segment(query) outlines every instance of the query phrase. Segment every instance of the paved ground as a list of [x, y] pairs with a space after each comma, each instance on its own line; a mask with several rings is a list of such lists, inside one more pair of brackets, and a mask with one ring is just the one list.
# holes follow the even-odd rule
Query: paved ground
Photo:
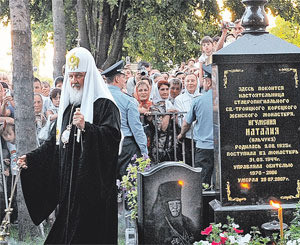
[[123, 207], [123, 203], [118, 203], [118, 245], [125, 245], [125, 215]]

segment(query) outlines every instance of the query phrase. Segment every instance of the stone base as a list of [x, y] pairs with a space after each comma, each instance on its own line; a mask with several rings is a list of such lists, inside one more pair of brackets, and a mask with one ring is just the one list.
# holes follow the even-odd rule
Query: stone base
[[203, 191], [202, 195], [203, 201], [202, 221], [202, 225], [203, 229], [209, 226], [210, 224], [214, 222], [214, 212], [210, 207], [210, 202], [214, 200], [215, 199], [220, 200], [220, 192], [218, 191]]
[[[220, 201], [216, 200], [212, 200], [209, 204], [212, 209], [214, 213], [214, 223], [220, 223], [224, 224], [227, 223], [227, 216], [234, 218], [234, 222], [240, 225], [240, 229], [244, 229], [244, 234], [249, 232], [252, 226], [255, 226], [261, 229], [262, 224], [269, 222], [273, 220], [278, 220], [277, 215], [277, 210], [273, 208], [269, 205], [256, 205], [234, 206], [222, 206]], [[289, 225], [293, 218], [293, 213], [296, 207], [296, 204], [282, 204], [283, 212], [283, 222]]]

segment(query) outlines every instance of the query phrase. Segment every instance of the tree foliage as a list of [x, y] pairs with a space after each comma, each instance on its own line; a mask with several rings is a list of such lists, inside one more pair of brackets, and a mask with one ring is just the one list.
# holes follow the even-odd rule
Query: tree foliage
[[[300, 24], [300, 0], [269, 0], [267, 4], [266, 3], [265, 8], [269, 8], [274, 16], [280, 16], [284, 19], [293, 23], [295, 23]], [[241, 1], [231, 0], [224, 0], [224, 7], [228, 8], [231, 12], [232, 14], [233, 20], [240, 18], [241, 18], [244, 12], [244, 6], [245, 5], [241, 4]]]
[[282, 39], [299, 47], [300, 47], [300, 25], [298, 24], [292, 24], [291, 22], [287, 21], [280, 17], [279, 16], [276, 20], [276, 26], [271, 29], [270, 32], [272, 34]]
[[[156, 68], [165, 69], [167, 64], [172, 64], [179, 63], [183, 60], [190, 58], [199, 56], [200, 50], [200, 40], [205, 35], [216, 35], [218, 28], [218, 21], [220, 18], [218, 14], [218, 7], [216, 1], [207, 1], [207, 4], [203, 3], [197, 4], [198, 1], [189, 1], [179, 0], [173, 1], [146, 0], [142, 1], [133, 1], [130, 11], [127, 26], [127, 35], [125, 41], [123, 50], [125, 55], [150, 61]], [[196, 9], [201, 14], [196, 14]]]
[[[200, 39], [206, 35], [220, 35], [219, 23], [221, 18], [217, 0], [100, 0], [83, 0], [85, 8], [89, 45], [99, 67], [106, 67], [122, 57], [130, 56], [132, 60], [147, 60], [160, 69], [167, 69], [166, 64], [174, 64], [192, 57], [200, 56]], [[47, 39], [53, 37], [52, 12], [51, 0], [30, 0], [30, 6], [34, 46], [34, 50], [44, 46]], [[269, 0], [266, 6], [275, 15], [280, 15], [284, 20], [289, 22], [295, 29], [300, 23], [300, 0]], [[67, 51], [76, 46], [78, 34], [76, 7], [77, 0], [64, 0], [66, 24]], [[232, 20], [243, 17], [244, 7], [240, 0], [224, 0], [223, 8], [227, 8], [232, 14]], [[9, 13], [7, 0], [0, 0], [0, 21], [6, 20]]]
[[241, 1], [231, 0], [224, 0], [224, 7], [229, 9], [232, 14], [232, 19], [233, 21], [237, 19], [241, 19], [241, 18], [243, 14], [245, 9], [243, 3], [242, 5]]

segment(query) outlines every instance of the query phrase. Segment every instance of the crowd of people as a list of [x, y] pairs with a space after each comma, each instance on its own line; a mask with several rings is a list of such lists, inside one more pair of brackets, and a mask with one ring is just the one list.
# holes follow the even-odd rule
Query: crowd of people
[[[154, 164], [166, 161], [182, 161], [191, 166], [204, 168], [203, 182], [210, 184], [213, 171], [213, 130], [211, 82], [211, 66], [213, 53], [240, 37], [242, 30], [241, 23], [237, 19], [232, 30], [228, 33], [229, 27], [227, 22], [223, 24], [221, 37], [213, 37], [205, 36], [201, 41], [201, 47], [202, 55], [197, 58], [193, 58], [181, 63], [176, 70], [168, 71], [161, 71], [152, 67], [150, 63], [145, 61], [140, 61], [136, 70], [132, 70], [130, 64], [123, 65], [123, 62], [119, 62], [105, 71], [100, 71], [103, 78], [112, 96], [120, 111], [121, 117], [121, 131], [124, 138], [122, 148], [118, 160], [117, 175], [119, 179], [126, 173], [126, 169], [135, 153], [138, 157], [147, 153]], [[34, 98], [34, 107], [37, 145], [42, 145], [48, 138], [57, 118], [64, 80], [64, 76], [58, 76], [51, 85], [47, 82], [34, 78], [33, 84]], [[14, 120], [15, 103], [13, 97], [13, 85], [5, 73], [0, 73], [0, 111], [2, 160], [1, 169], [2, 175], [11, 180], [16, 174], [17, 160], [15, 143]], [[10, 182], [0, 181], [0, 192], [5, 189], [9, 194]]]

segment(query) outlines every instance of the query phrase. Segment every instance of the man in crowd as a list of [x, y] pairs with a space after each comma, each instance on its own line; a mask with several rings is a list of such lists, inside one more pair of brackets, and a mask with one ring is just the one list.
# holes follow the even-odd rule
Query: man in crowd
[[181, 132], [178, 136], [179, 141], [180, 140], [185, 137], [186, 132], [189, 130], [193, 121], [197, 120], [194, 129], [194, 138], [196, 142], [195, 167], [202, 167], [202, 179], [203, 183], [211, 184], [211, 177], [213, 172], [214, 162], [214, 154], [213, 131], [213, 100], [212, 91], [211, 70], [211, 66], [205, 66], [204, 64], [203, 68], [205, 75], [203, 86], [204, 90], [208, 91], [202, 95], [194, 99], [191, 108], [186, 116], [182, 126]]
[[105, 75], [108, 87], [118, 106], [120, 110], [121, 114], [121, 130], [124, 137], [121, 154], [119, 155], [117, 172], [118, 178], [126, 174], [126, 169], [129, 164], [131, 159], [135, 154], [139, 156], [142, 154], [148, 154], [147, 143], [147, 139], [143, 129], [143, 127], [139, 117], [140, 115], [138, 111], [137, 102], [134, 98], [129, 95], [122, 92], [121, 90], [125, 88], [126, 84], [125, 73], [124, 75], [122, 70], [124, 63], [123, 61], [120, 61], [115, 64], [104, 71], [101, 75]]
[[19, 165], [27, 169], [22, 171], [21, 176], [22, 186], [26, 204], [33, 222], [37, 225], [49, 216], [58, 205], [59, 210], [54, 224], [46, 240], [45, 244], [117, 244], [117, 211], [116, 172], [119, 144], [121, 138], [120, 127], [120, 114], [112, 96], [97, 69], [94, 59], [89, 51], [83, 48], [75, 48], [68, 53], [66, 60], [66, 69], [57, 121], [56, 130], [52, 130], [50, 136], [43, 145], [34, 151], [20, 157], [18, 161]]
[[172, 78], [172, 80], [171, 78], [169, 82], [170, 84], [170, 93], [169, 100], [170, 100], [173, 105], [175, 101], [175, 98], [179, 95], [180, 95], [182, 89], [182, 85], [181, 80], [176, 78]]
[[[193, 98], [200, 95], [197, 83], [197, 77], [194, 73], [186, 75], [185, 80], [185, 89], [186, 89], [185, 93], [181, 94], [175, 98], [175, 101], [174, 105], [176, 109], [180, 112], [187, 112], [190, 110]], [[189, 130], [186, 135], [186, 138], [184, 139], [185, 153], [185, 163], [191, 166], [192, 166], [192, 144], [194, 145], [193, 141], [192, 140], [192, 130]], [[179, 125], [181, 126], [183, 121], [179, 119]]]
[[45, 97], [42, 92], [42, 85], [41, 81], [37, 78], [35, 76], [33, 83], [33, 90], [35, 94], [40, 94], [42, 96], [43, 104], [43, 111], [41, 112], [45, 113], [49, 108], [51, 104], [51, 101], [49, 97]]
[[241, 20], [239, 19], [238, 19], [233, 23], [234, 25], [231, 32], [231, 33], [228, 34], [229, 28], [229, 23], [227, 22], [223, 22], [222, 27], [222, 34], [216, 46], [216, 51], [217, 51], [222, 48], [225, 47], [233, 42], [242, 36], [242, 32], [244, 31]]

